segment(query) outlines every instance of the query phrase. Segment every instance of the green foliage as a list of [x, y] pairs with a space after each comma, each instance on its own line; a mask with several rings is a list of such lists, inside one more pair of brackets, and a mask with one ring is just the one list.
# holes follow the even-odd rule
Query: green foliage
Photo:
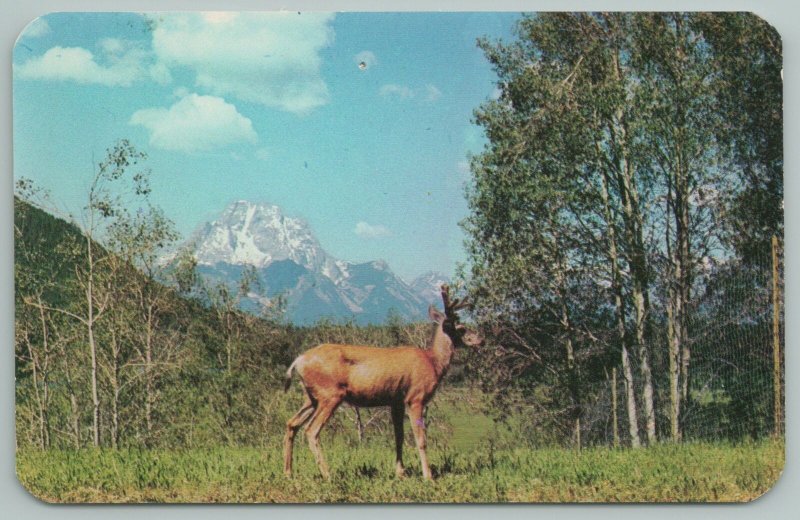
[[[655, 426], [662, 438], [681, 434], [670, 430], [672, 417], [692, 435], [735, 435], [723, 425], [702, 430], [695, 420], [727, 421], [735, 406], [753, 411], [738, 435], [763, 435], [767, 433], [770, 371], [767, 362], [769, 301], [756, 297], [770, 286], [762, 260], [772, 234], [782, 234], [782, 199], [780, 41], [770, 26], [749, 14], [639, 13], [541, 13], [521, 18], [513, 41], [478, 42], [496, 72], [499, 97], [481, 104], [473, 118], [484, 130], [489, 143], [470, 163], [474, 178], [466, 193], [471, 213], [462, 224], [468, 236], [468, 291], [475, 304], [475, 316], [490, 341], [473, 355], [469, 365], [487, 392], [495, 392], [502, 412], [515, 404], [537, 409], [541, 427], [567, 436], [572, 429], [581, 430], [588, 442], [607, 437], [608, 416], [598, 406], [608, 407], [609, 372], [628, 362], [638, 369], [625, 384], [639, 395], [627, 402], [643, 407], [633, 418], [633, 430], [644, 427], [653, 443]], [[750, 299], [726, 300], [725, 288], [749, 265], [760, 274], [748, 288]], [[734, 402], [718, 415], [696, 408], [692, 394], [726, 394]], [[751, 326], [759, 333], [744, 332], [762, 363], [738, 359], [737, 334]], [[747, 392], [727, 376], [721, 364], [738, 367], [741, 380], [758, 383]], [[728, 335], [715, 324], [733, 305], [740, 315], [726, 319]], [[688, 388], [675, 400], [670, 391], [683, 385]], [[747, 315], [758, 315], [757, 322], [747, 323]], [[711, 340], [707, 332], [721, 332]]]
[[[249, 396], [266, 395], [288, 363], [299, 332], [288, 326], [278, 326], [231, 309], [220, 313], [194, 299], [185, 299], [153, 277], [158, 276], [157, 250], [172, 235], [161, 214], [156, 211], [118, 220], [111, 230], [109, 243], [118, 254], [108, 254], [98, 268], [98, 275], [114, 281], [114, 303], [97, 329], [102, 436], [107, 444], [116, 438], [121, 446], [211, 445], [215, 443], [258, 443], [262, 435], [262, 402]], [[17, 440], [23, 445], [83, 446], [90, 440], [89, 361], [85, 349], [85, 330], [75, 318], [50, 309], [79, 309], [83, 295], [76, 277], [85, 258], [79, 252], [85, 240], [79, 229], [19, 199], [15, 200], [17, 311]], [[237, 330], [235, 363], [227, 373], [218, 356], [230, 339], [220, 320]], [[152, 349], [149, 368], [143, 351], [149, 326]], [[147, 431], [148, 398], [153, 431]], [[183, 274], [186, 284], [194, 278], [189, 268]], [[31, 303], [48, 305], [40, 313]]]
[[55, 218], [38, 208], [15, 196], [14, 202], [15, 250], [15, 280], [16, 290], [15, 295], [18, 301], [25, 295], [29, 295], [42, 287], [44, 297], [55, 304], [59, 304], [61, 299], [68, 299], [72, 297], [69, 292], [69, 282], [74, 273], [75, 262], [78, 261], [75, 249], [82, 239], [82, 234], [77, 227]]
[[714, 129], [720, 140], [731, 152], [738, 168], [742, 169], [744, 189], [732, 195], [730, 201], [729, 239], [745, 259], [758, 258], [768, 247], [772, 235], [783, 236], [783, 102], [782, 41], [776, 30], [765, 21], [750, 13], [705, 13], [697, 15], [693, 21], [717, 59], [715, 66], [720, 79], [718, 93], [720, 113], [732, 124], [718, 126]]
[[38, 498], [51, 502], [445, 502], [737, 502], [754, 500], [770, 489], [780, 475], [784, 461], [784, 444], [770, 440], [746, 444], [710, 443], [679, 445], [660, 445], [642, 450], [617, 450], [605, 447], [577, 451], [558, 449], [499, 448], [486, 441], [469, 451], [431, 450], [431, 465], [436, 481], [422, 481], [417, 461], [410, 457], [407, 478], [394, 478], [392, 449], [389, 441], [369, 443], [352, 448], [337, 439], [324, 444], [333, 475], [330, 481], [319, 479], [313, 459], [307, 449], [297, 451], [294, 479], [287, 479], [282, 475], [281, 439], [276, 439], [259, 448], [222, 448], [171, 450], [75, 450], [21, 451], [17, 460], [17, 475], [23, 485]]

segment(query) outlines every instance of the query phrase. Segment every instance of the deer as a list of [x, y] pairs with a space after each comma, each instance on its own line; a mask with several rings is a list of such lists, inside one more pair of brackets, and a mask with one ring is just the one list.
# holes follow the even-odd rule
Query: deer
[[426, 431], [424, 411], [449, 368], [455, 349], [483, 345], [484, 340], [481, 334], [460, 323], [457, 312], [471, 305], [464, 299], [450, 299], [449, 287], [443, 284], [440, 289], [444, 305], [444, 314], [431, 304], [428, 309], [428, 316], [434, 324], [432, 334], [425, 349], [414, 346], [399, 346], [388, 348], [364, 345], [334, 344], [322, 344], [308, 350], [293, 360], [286, 373], [284, 392], [291, 386], [293, 371], [300, 377], [305, 400], [297, 413], [288, 420], [284, 440], [284, 471], [287, 478], [292, 477], [293, 447], [294, 439], [299, 429], [305, 424], [305, 435], [321, 475], [330, 480], [330, 473], [319, 443], [320, 432], [342, 402], [358, 407], [390, 407], [396, 446], [396, 476], [402, 478], [405, 474], [402, 457], [404, 434], [404, 415], [408, 414], [419, 455], [424, 479], [433, 480], [426, 453]]

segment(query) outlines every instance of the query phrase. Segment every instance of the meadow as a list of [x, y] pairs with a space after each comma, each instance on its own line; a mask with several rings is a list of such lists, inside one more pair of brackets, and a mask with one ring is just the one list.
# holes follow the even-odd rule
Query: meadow
[[[283, 473], [282, 423], [272, 425], [259, 446], [224, 446], [212, 443], [204, 447], [146, 449], [142, 448], [20, 449], [17, 453], [17, 477], [30, 493], [46, 502], [110, 503], [172, 502], [181, 503], [399, 503], [592, 502], [741, 502], [754, 500], [769, 490], [779, 477], [784, 465], [784, 441], [767, 437], [760, 440], [664, 443], [640, 449], [593, 446], [577, 451], [567, 447], [548, 446], [545, 440], [536, 440], [531, 427], [518, 412], [501, 422], [491, 419], [479, 404], [486, 398], [479, 391], [448, 387], [429, 406], [428, 454], [434, 479], [431, 483], [422, 479], [417, 451], [406, 419], [404, 453], [406, 477], [397, 479], [394, 474], [394, 442], [386, 412], [379, 408], [361, 411], [365, 426], [363, 441], [358, 441], [352, 408], [343, 405], [322, 433], [321, 443], [332, 473], [330, 481], [322, 479], [302, 434], [295, 441], [293, 479], [287, 479]], [[300, 401], [299, 392], [273, 394], [280, 406], [274, 417], [289, 417]]]
[[341, 437], [323, 436], [323, 445], [333, 474], [329, 482], [321, 478], [307, 447], [299, 445], [295, 451], [295, 476], [290, 480], [283, 476], [280, 438], [269, 441], [262, 447], [226, 447], [178, 450], [144, 449], [20, 450], [17, 455], [17, 478], [30, 493], [47, 502], [186, 502], [190, 503], [405, 502], [740, 502], [754, 500], [769, 490], [779, 477], [784, 463], [784, 442], [770, 439], [733, 444], [729, 442], [661, 444], [641, 449], [590, 447], [579, 451], [563, 448], [500, 447], [487, 438], [472, 446], [433, 445], [428, 449], [435, 481], [422, 480], [416, 451], [408, 442], [405, 455], [407, 477], [394, 477], [391, 439], [372, 438], [355, 445]]

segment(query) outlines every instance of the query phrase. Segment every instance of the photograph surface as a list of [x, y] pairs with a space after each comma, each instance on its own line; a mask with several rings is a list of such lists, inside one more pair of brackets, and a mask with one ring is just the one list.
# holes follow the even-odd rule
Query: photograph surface
[[34, 497], [54, 503], [261, 503], [750, 502], [770, 490], [784, 467], [783, 81], [781, 36], [764, 20], [750, 13], [333, 13], [292, 12], [51, 13], [26, 26], [12, 52], [15, 275], [16, 477]]

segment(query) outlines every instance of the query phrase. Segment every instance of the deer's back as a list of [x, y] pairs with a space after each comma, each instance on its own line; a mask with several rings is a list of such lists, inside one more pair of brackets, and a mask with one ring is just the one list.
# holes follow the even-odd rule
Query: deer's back
[[380, 406], [415, 397], [430, 397], [438, 383], [434, 370], [427, 352], [415, 347], [402, 347], [382, 348], [370, 346], [323, 344], [305, 352], [298, 360], [296, 368], [306, 386], [316, 399], [331, 393], [342, 395], [345, 401], [361, 406]]

